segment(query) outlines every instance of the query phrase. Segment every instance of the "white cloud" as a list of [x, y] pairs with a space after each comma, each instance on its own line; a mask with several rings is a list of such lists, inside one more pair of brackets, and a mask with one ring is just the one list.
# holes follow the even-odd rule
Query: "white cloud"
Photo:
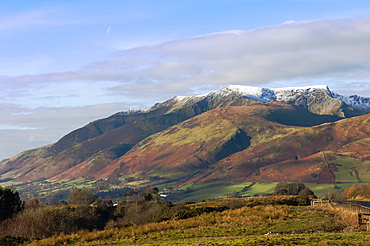
[[174, 86], [179, 90], [167, 92], [181, 93], [187, 88], [199, 84], [218, 84], [233, 83], [262, 84], [277, 80], [307, 77], [308, 78], [339, 77], [355, 71], [360, 71], [365, 76], [369, 76], [368, 69], [370, 62], [370, 50], [368, 46], [370, 39], [370, 18], [365, 18], [324, 21], [294, 22], [248, 31], [234, 31], [211, 34], [193, 38], [178, 40], [153, 46], [139, 47], [117, 53], [115, 59], [88, 65], [80, 71], [72, 71], [60, 73], [52, 73], [33, 76], [3, 77], [4, 82], [24, 84], [42, 82], [60, 82], [78, 80], [91, 81], [113, 81], [119, 83], [129, 84], [128, 89], [134, 84], [138, 86], [142, 85], [142, 90], [148, 87], [165, 89], [175, 83], [184, 83], [184, 86]]

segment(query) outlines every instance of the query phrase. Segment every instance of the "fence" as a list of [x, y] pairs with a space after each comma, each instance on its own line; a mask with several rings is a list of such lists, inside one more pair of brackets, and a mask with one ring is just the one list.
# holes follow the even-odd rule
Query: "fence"
[[370, 229], [370, 207], [367, 207], [355, 202], [332, 202], [334, 203], [329, 203], [334, 207], [340, 207], [340, 208], [350, 212], [357, 213], [358, 217], [358, 222], [359, 228], [361, 228], [365, 229], [369, 231]]
[[315, 200], [311, 200], [311, 206], [317, 206], [328, 205], [332, 202], [330, 200], [314, 199]]
[[331, 205], [333, 205], [335, 207], [339, 207], [345, 210], [350, 211], [356, 213], [370, 214], [370, 207], [368, 207], [364, 206], [359, 203], [353, 202], [332, 202]]

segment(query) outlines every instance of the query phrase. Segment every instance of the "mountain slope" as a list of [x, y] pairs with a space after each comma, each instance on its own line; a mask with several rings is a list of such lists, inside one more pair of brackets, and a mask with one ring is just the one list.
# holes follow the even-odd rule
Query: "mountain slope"
[[[104, 169], [100, 174], [125, 176], [135, 174], [134, 176], [141, 179], [149, 179], [157, 176], [171, 179], [176, 173], [176, 178], [188, 178], [203, 169], [207, 169], [213, 164], [233, 154], [243, 150], [247, 151], [251, 147], [265, 142], [270, 139], [275, 139], [302, 128], [297, 126], [310, 126], [338, 119], [334, 116], [321, 116], [313, 114], [302, 108], [278, 102], [271, 102], [245, 106], [220, 108], [205, 113], [149, 137], [138, 144], [126, 154]], [[291, 125], [285, 124], [288, 118], [293, 119], [290, 123], [295, 122]]]
[[[109, 162], [123, 155], [137, 143], [146, 137], [163, 130], [171, 126], [209, 110], [215, 107], [221, 107], [231, 105], [246, 105], [258, 103], [258, 101], [248, 99], [237, 93], [229, 93], [228, 97], [218, 97], [214, 98], [212, 94], [198, 97], [190, 97], [183, 100], [176, 98], [171, 99], [163, 103], [154, 105], [150, 110], [146, 111], [121, 112], [105, 119], [95, 121], [66, 135], [53, 145], [42, 148], [38, 151], [39, 155], [34, 155], [33, 150], [24, 152], [12, 158], [0, 162], [0, 173], [5, 180], [10, 178], [16, 181], [25, 181], [51, 178], [81, 163], [85, 165], [85, 170], [79, 170], [78, 176], [90, 176]], [[102, 156], [105, 160], [96, 164], [96, 158], [100, 159]]]
[[370, 115], [365, 115], [330, 123], [328, 123], [300, 130], [255, 146], [250, 149], [238, 152], [231, 156], [216, 163], [207, 170], [193, 178], [190, 182], [202, 182], [218, 180], [232, 180], [238, 182], [280, 182], [288, 180], [299, 182], [324, 183], [370, 181], [369, 169], [370, 163]]
[[[272, 89], [238, 86], [228, 86], [220, 90], [199, 96], [175, 97], [165, 102], [156, 104], [150, 110], [135, 110], [119, 112], [105, 119], [95, 121], [64, 136], [55, 144], [37, 149], [23, 152], [11, 158], [0, 162], [0, 179], [5, 180], [24, 181], [48, 179], [60, 179], [80, 177], [109, 178], [114, 179], [129, 176], [142, 179], [159, 178], [163, 181], [184, 179], [189, 180], [196, 172], [198, 180], [206, 180], [199, 174], [210, 168], [214, 168], [225, 159], [258, 148], [258, 144], [280, 144], [277, 139], [298, 129], [335, 121], [343, 118], [363, 115], [370, 110], [370, 100], [356, 96], [345, 97], [332, 92], [325, 86]], [[280, 161], [288, 161], [283, 157]], [[363, 144], [359, 142], [356, 146]]]
[[[255, 103], [255, 100], [265, 102], [276, 100], [306, 108], [313, 113], [323, 115], [337, 115], [341, 117], [350, 117], [362, 114], [361, 110], [366, 112], [370, 111], [370, 99], [354, 96], [348, 98], [332, 92], [325, 86], [271, 89], [245, 86], [228, 86], [220, 90], [205, 95], [184, 97], [175, 97], [163, 103], [158, 103], [148, 110], [135, 110], [119, 112], [105, 119], [95, 121], [66, 135], [51, 147], [51, 150], [58, 152], [62, 151], [74, 145], [96, 137], [127, 124], [140, 121], [146, 121], [150, 119], [166, 116], [178, 118], [172, 122], [163, 125], [164, 128], [205, 112], [219, 107], [249, 105]], [[161, 130], [161, 128], [149, 132], [148, 135]], [[153, 124], [158, 124], [155, 119]]]

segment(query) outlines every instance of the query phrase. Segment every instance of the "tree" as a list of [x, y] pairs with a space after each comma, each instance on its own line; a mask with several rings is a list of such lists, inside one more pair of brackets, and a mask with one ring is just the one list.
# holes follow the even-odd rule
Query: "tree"
[[38, 198], [34, 197], [35, 198], [31, 198], [25, 205], [25, 207], [38, 207], [42, 204], [40, 204], [40, 200]]
[[19, 194], [17, 191], [9, 188], [2, 188], [0, 185], [0, 221], [10, 218], [16, 213], [20, 211], [24, 208], [24, 202], [20, 199]]
[[144, 201], [154, 201], [158, 202], [160, 199], [159, 194], [158, 196], [159, 190], [157, 187], [149, 187], [140, 193], [142, 196]]
[[274, 190], [274, 195], [295, 195], [309, 197], [315, 197], [314, 193], [307, 187], [302, 183], [281, 183], [277, 184]]
[[359, 183], [361, 184], [356, 184], [351, 186], [351, 187], [346, 188], [343, 193], [344, 199], [353, 199], [357, 200], [366, 199], [370, 199], [370, 184], [368, 183]]
[[78, 189], [73, 192], [70, 196], [70, 201], [72, 204], [79, 205], [89, 205], [96, 201], [98, 198], [90, 189], [84, 188], [82, 189]]

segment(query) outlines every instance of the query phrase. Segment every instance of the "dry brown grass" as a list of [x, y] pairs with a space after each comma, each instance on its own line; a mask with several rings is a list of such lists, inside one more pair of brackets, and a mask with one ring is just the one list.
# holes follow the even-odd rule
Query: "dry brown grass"
[[202, 214], [196, 217], [178, 220], [172, 220], [156, 223], [150, 223], [143, 225], [135, 225], [118, 228], [119, 227], [109, 228], [103, 231], [81, 231], [70, 236], [62, 235], [34, 242], [29, 245], [36, 246], [67, 245], [115, 245], [113, 244], [126, 245], [148, 242], [167, 243], [171, 246], [170, 242], [185, 241], [182, 245], [186, 245], [186, 242], [207, 238], [211, 241], [214, 241], [234, 238], [239, 239], [248, 235], [252, 236], [263, 235], [267, 233], [278, 234], [289, 234], [323, 232], [335, 232], [340, 231], [351, 224], [350, 216], [342, 218], [345, 213], [328, 207], [298, 207], [283, 205], [259, 205], [252, 207], [243, 207], [236, 209], [231, 209], [220, 212], [216, 211]]
[[[271, 197], [227, 199], [208, 201], [200, 203], [181, 205], [179, 209], [173, 210], [175, 216], [169, 217], [169, 220], [156, 223], [153, 222], [139, 225], [113, 223], [103, 231], [95, 230], [91, 232], [84, 230], [71, 235], [60, 235], [32, 242], [28, 245], [37, 246], [68, 245], [122, 245], [141, 244], [152, 242], [158, 245], [171, 245], [181, 241], [180, 245], [186, 245], [206, 239], [210, 242], [241, 240], [241, 238], [268, 235], [285, 235], [298, 234], [307, 235], [319, 232], [339, 232], [348, 227], [355, 229], [357, 215], [331, 206], [322, 206], [318, 207], [302, 206], [278, 205], [284, 202], [288, 203], [297, 202], [295, 197]], [[185, 216], [176, 216], [176, 212], [185, 212]]]
[[335, 211], [341, 218], [341, 220], [349, 226], [353, 227], [354, 228], [358, 228], [358, 213], [344, 208], [339, 206], [327, 205], [329, 206], [324, 206], [328, 209]]

